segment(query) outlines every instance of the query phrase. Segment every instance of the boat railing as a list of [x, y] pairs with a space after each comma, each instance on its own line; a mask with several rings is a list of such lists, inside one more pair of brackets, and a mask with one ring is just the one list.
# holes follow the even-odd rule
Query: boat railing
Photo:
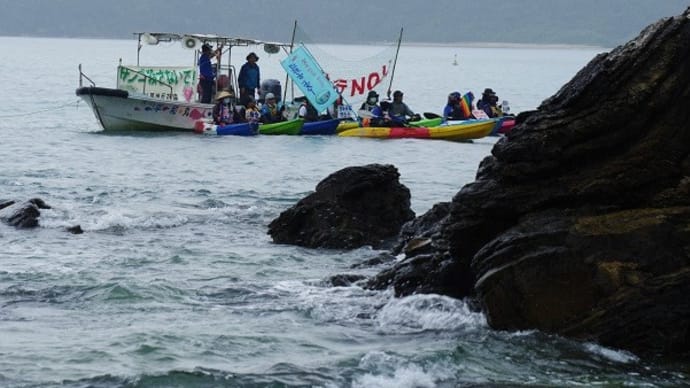
[[82, 64], [79, 64], [78, 68], [80, 77], [79, 78], [79, 87], [83, 87], [83, 79], [84, 79], [88, 80], [91, 84], [92, 87], [95, 87], [96, 85], [94, 81], [90, 79], [87, 75], [83, 73], [82, 68]]
[[227, 74], [227, 84], [222, 84], [225, 82], [221, 79], [224, 77], [218, 77], [217, 79], [218, 85], [218, 89], [226, 89], [231, 90], [237, 97], [239, 94], [239, 89], [236, 81], [237, 77], [236, 70], [234, 65], [221, 65], [220, 69], [220, 73]]
[[[174, 87], [171, 85], [159, 79], [152, 77], [145, 73], [120, 64], [119, 66], [139, 75], [141, 75], [147, 81], [153, 81], [152, 84], [160, 84], [170, 89], [170, 95], [173, 95]], [[148, 82], [143, 82], [142, 91], [143, 94], [146, 94], [146, 86]]]

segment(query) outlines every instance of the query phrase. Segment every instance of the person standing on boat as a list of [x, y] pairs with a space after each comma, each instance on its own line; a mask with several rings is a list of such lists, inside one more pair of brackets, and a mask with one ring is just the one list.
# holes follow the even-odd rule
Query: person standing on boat
[[211, 46], [205, 43], [202, 47], [202, 53], [198, 60], [199, 72], [199, 83], [201, 90], [201, 94], [200, 103], [211, 103], [212, 101], [213, 90], [215, 86], [215, 78], [216, 76], [214, 68], [211, 62], [211, 58], [215, 57], [220, 54], [216, 53], [214, 54]]
[[284, 121], [283, 115], [284, 107], [277, 104], [275, 94], [268, 92], [265, 97], [265, 102], [261, 109], [261, 123], [274, 123]]
[[395, 124], [399, 124], [403, 125], [410, 121], [415, 121], [420, 119], [419, 115], [415, 114], [408, 106], [407, 104], [403, 102], [403, 94], [400, 90], [396, 90], [393, 94], [393, 100], [390, 105], [389, 114], [392, 120]]
[[240, 89], [240, 104], [245, 105], [250, 97], [254, 99], [256, 90], [260, 91], [260, 69], [256, 62], [260, 59], [253, 51], [245, 57], [247, 62], [243, 64], [238, 75], [238, 85]]

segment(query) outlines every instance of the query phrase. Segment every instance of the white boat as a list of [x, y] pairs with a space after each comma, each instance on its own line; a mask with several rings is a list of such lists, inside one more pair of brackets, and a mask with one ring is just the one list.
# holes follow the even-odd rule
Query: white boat
[[[121, 60], [117, 68], [117, 82], [115, 88], [99, 87], [82, 71], [82, 64], [79, 65], [79, 86], [75, 91], [92, 109], [96, 118], [104, 130], [178, 130], [193, 131], [197, 121], [208, 121], [212, 119], [213, 104], [200, 104], [197, 91], [198, 77], [197, 63], [202, 45], [206, 43], [216, 48], [223, 47], [220, 63], [215, 64], [217, 73], [216, 82], [216, 89], [231, 89], [238, 97], [237, 75], [231, 59], [232, 47], [256, 45], [263, 48], [265, 52], [273, 54], [279, 52], [282, 47], [287, 52], [289, 44], [215, 35], [137, 32], [137, 65], [123, 65]], [[142, 48], [170, 42], [179, 42], [185, 49], [192, 49], [194, 59], [191, 66], [140, 66], [139, 55]]]

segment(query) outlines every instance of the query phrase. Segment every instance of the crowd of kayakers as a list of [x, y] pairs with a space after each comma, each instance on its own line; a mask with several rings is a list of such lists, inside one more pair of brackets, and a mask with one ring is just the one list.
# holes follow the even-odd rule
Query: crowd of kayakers
[[[307, 122], [339, 118], [338, 107], [343, 103], [341, 97], [325, 112], [318, 112], [307, 98], [303, 96], [293, 99], [298, 108], [288, 111], [285, 104], [280, 103], [274, 93], [270, 92], [265, 95], [259, 109], [256, 100], [252, 97], [243, 97], [239, 104], [232, 90], [224, 89], [215, 96], [214, 123], [220, 125], [246, 122], [255, 123], [274, 123], [296, 118], [300, 118]], [[398, 89], [392, 93], [392, 100], [388, 99], [379, 102], [379, 94], [371, 89], [356, 114], [361, 119], [363, 126], [392, 127], [401, 127], [415, 121], [421, 120], [420, 114], [414, 112], [403, 100], [404, 93]], [[486, 88], [483, 92], [480, 99], [475, 102], [474, 96], [471, 91], [462, 95], [456, 91], [449, 94], [442, 112], [443, 122], [451, 121], [492, 118], [509, 115], [509, 109], [507, 101], [503, 101], [503, 105], [498, 104], [499, 98], [492, 88]], [[424, 113], [427, 117], [434, 114]]]
[[[215, 124], [224, 125], [245, 122], [274, 123], [294, 118], [300, 118], [306, 121], [316, 121], [336, 118], [340, 118], [339, 108], [344, 103], [341, 97], [325, 112], [318, 112], [305, 96], [296, 98], [292, 101], [300, 106], [295, 114], [286, 113], [286, 107], [274, 93], [269, 92], [264, 95], [259, 108], [255, 99], [255, 92], [260, 92], [260, 70], [257, 64], [259, 57], [253, 52], [246, 57], [246, 63], [241, 67], [238, 77], [240, 100], [236, 99], [232, 89], [222, 89], [215, 95], [214, 120]], [[363, 126], [382, 126], [387, 127], [406, 126], [409, 122], [421, 120], [420, 115], [412, 110], [403, 100], [404, 93], [399, 90], [393, 92], [391, 101], [389, 89], [387, 100], [379, 101], [379, 94], [374, 90], [370, 90], [365, 101], [361, 105], [359, 110], [351, 116], [361, 118]], [[501, 117], [510, 113], [507, 101], [503, 101], [503, 105], [498, 104], [499, 98], [492, 88], [485, 88], [481, 98], [475, 102], [474, 94], [470, 91], [463, 94], [457, 91], [451, 92], [443, 109], [442, 116], [444, 122], [453, 121]], [[215, 74], [210, 60], [219, 56], [223, 48], [214, 51], [211, 46], [204, 44], [202, 48], [202, 54], [199, 59], [200, 79], [200, 102], [209, 103], [214, 84]]]

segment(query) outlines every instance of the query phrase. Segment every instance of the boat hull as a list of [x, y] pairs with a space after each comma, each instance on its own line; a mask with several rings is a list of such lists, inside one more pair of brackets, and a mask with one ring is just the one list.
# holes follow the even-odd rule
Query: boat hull
[[338, 127], [341, 121], [340, 119], [332, 119], [330, 120], [324, 120], [309, 122], [305, 122], [302, 127], [300, 131], [300, 135], [335, 135]]
[[285, 121], [274, 123], [264, 124], [260, 124], [258, 130], [260, 134], [265, 135], [299, 135], [302, 128], [304, 124], [304, 120], [298, 119], [293, 120]]
[[156, 131], [193, 131], [197, 121], [212, 119], [213, 105], [178, 101], [171, 101], [156, 99], [143, 95], [129, 93], [123, 90], [97, 87], [81, 87], [76, 90], [76, 94], [84, 100], [90, 107], [103, 129], [109, 131], [124, 131], [133, 130]]
[[228, 136], [226, 135], [239, 136], [254, 136], [258, 134], [258, 123], [241, 123], [225, 125], [217, 125], [209, 123], [205, 123], [200, 121], [195, 124], [195, 132], [200, 134], [209, 135]]
[[477, 139], [488, 136], [492, 131], [496, 125], [496, 120], [491, 119], [489, 120], [478, 120], [452, 125], [444, 125], [433, 127], [364, 127], [349, 129], [338, 133], [338, 136], [349, 137], [361, 137], [389, 139], [396, 138], [411, 138], [453, 140], [457, 141]]

